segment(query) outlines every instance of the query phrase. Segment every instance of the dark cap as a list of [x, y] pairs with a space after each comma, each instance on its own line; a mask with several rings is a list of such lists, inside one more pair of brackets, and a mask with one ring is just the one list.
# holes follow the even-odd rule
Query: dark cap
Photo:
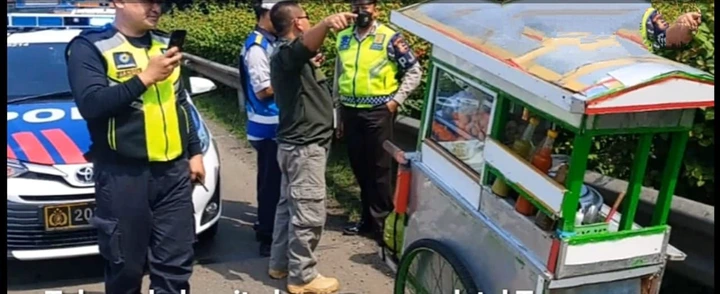
[[352, 0], [350, 1], [352, 5], [362, 5], [377, 4], [377, 0]]

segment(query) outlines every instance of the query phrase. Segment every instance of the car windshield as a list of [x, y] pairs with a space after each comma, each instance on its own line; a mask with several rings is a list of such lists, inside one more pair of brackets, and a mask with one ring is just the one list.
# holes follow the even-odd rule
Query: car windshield
[[8, 100], [29, 96], [42, 95], [42, 94], [69, 91], [69, 87], [66, 69], [65, 56], [64, 58], [66, 43], [41, 43], [37, 44], [19, 43], [8, 43], [7, 52], [7, 83], [8, 87], [7, 96]]

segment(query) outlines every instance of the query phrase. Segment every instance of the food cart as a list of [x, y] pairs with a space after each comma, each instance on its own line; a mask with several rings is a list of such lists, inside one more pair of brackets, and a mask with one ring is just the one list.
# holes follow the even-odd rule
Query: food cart
[[[428, 1], [391, 12], [391, 23], [433, 44], [429, 74], [416, 153], [394, 153], [403, 166], [396, 190], [409, 190], [407, 198], [396, 191], [396, 210], [386, 223], [384, 254], [397, 269], [395, 293], [563, 293], [658, 293], [667, 260], [684, 260], [684, 254], [668, 244], [670, 229], [666, 222], [683, 155], [697, 108], [714, 106], [714, 82], [711, 74], [649, 53], [639, 35], [639, 26], [650, 3], [537, 3], [455, 2]], [[621, 203], [606, 203], [598, 192], [584, 182], [588, 159], [597, 137], [627, 136], [637, 141], [628, 186]], [[634, 220], [653, 139], [665, 135], [670, 148], [652, 220], [642, 228]]]

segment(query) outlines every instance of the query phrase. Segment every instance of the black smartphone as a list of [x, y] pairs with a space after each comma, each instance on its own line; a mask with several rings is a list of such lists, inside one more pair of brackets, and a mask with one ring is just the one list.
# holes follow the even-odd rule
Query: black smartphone
[[183, 51], [183, 47], [187, 33], [187, 31], [185, 30], [174, 30], [176, 31], [172, 31], [169, 42], [168, 49], [172, 48], [173, 47], [178, 47], [179, 51]]

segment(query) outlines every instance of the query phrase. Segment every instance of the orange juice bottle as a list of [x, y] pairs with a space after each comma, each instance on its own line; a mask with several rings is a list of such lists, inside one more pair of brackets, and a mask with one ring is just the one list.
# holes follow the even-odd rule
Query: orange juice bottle
[[[531, 140], [536, 127], [539, 125], [539, 119], [532, 117], [529, 122], [524, 131], [522, 137], [514, 141], [511, 148], [516, 154], [525, 159], [527, 159], [532, 148]], [[509, 188], [505, 182], [497, 178], [491, 187], [493, 192], [497, 195], [502, 197], [506, 197], [509, 192]]]

